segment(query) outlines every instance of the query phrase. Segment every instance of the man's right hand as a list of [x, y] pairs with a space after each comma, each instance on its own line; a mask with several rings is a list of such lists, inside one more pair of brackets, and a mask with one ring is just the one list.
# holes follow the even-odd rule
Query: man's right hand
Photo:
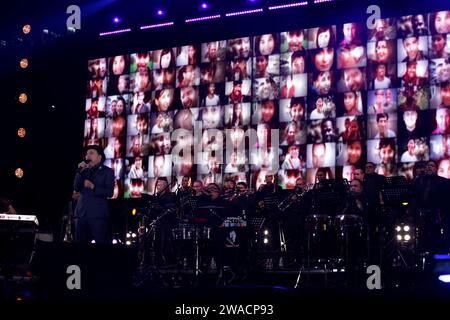
[[79, 171], [81, 172], [88, 168], [89, 168], [89, 164], [83, 161], [79, 163], [78, 166]]

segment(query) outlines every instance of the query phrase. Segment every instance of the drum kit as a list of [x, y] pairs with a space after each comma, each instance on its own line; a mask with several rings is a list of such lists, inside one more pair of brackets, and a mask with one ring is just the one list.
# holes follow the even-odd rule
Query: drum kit
[[320, 214], [313, 214], [306, 217], [307, 251], [307, 258], [306, 256], [307, 267], [310, 268], [312, 263], [317, 264], [333, 264], [336, 266], [344, 262], [347, 268], [352, 261], [352, 259], [360, 257], [362, 253], [362, 249], [364, 225], [362, 217], [350, 214], [344, 214], [336, 215], [334, 218], [328, 215]]
[[[168, 231], [176, 250], [177, 260], [177, 264], [186, 267], [191, 264], [197, 277], [201, 272], [200, 267], [206, 258], [203, 249], [212, 246], [212, 242], [214, 238], [214, 228], [222, 224], [223, 219], [216, 213], [225, 208], [214, 206], [205, 206], [197, 208], [196, 212], [192, 218], [183, 220], [179, 217], [171, 223], [172, 227]], [[140, 247], [139, 252], [139, 258], [141, 265], [152, 265], [155, 263], [154, 259], [156, 226], [157, 222], [166, 216], [174, 212], [174, 209], [165, 210], [163, 214], [155, 217], [155, 210], [161, 212], [158, 206], [148, 205], [146, 214], [142, 215], [138, 230]], [[193, 261], [189, 261], [192, 256], [194, 257]]]

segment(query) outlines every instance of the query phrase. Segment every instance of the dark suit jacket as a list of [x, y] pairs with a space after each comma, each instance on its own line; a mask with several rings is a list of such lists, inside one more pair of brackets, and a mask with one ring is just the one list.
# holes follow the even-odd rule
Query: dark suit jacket
[[[75, 217], [101, 218], [105, 219], [109, 217], [107, 198], [112, 197], [114, 190], [114, 173], [112, 169], [103, 165], [101, 165], [94, 169], [89, 169], [75, 175], [74, 190], [81, 193], [75, 211]], [[84, 187], [84, 181], [87, 179], [92, 181], [95, 186], [94, 190]]]

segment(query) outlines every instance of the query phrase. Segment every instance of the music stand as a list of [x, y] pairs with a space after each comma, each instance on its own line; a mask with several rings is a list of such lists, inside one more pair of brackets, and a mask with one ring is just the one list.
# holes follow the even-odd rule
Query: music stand
[[200, 229], [207, 227], [216, 227], [220, 225], [223, 221], [223, 220], [218, 213], [225, 208], [223, 207], [211, 205], [207, 206], [198, 207], [194, 214], [192, 220], [195, 230], [194, 242], [195, 246], [195, 266], [194, 273], [197, 278], [201, 271], [200, 268]]

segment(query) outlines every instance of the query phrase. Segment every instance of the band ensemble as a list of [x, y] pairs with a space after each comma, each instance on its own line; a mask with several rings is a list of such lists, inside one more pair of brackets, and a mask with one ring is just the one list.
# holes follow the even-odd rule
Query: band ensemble
[[[375, 164], [368, 162], [365, 167], [356, 169], [353, 181], [327, 179], [325, 170], [318, 170], [315, 185], [307, 185], [304, 179], [298, 178], [294, 190], [284, 190], [276, 183], [274, 175], [267, 174], [264, 183], [255, 191], [250, 190], [245, 182], [226, 181], [222, 188], [214, 182], [205, 186], [200, 180], [193, 181], [187, 176], [183, 177], [181, 185], [175, 187], [162, 178], [157, 181], [154, 195], [147, 195], [141, 199], [142, 206], [136, 217], [139, 222], [138, 234], [139, 258], [142, 264], [162, 266], [194, 267], [205, 270], [229, 266], [238, 270], [248, 270], [257, 263], [259, 256], [270, 262], [269, 268], [283, 268], [287, 263], [300, 266], [325, 259], [343, 260], [348, 265], [356, 266], [360, 263], [382, 263], [396, 223], [401, 217], [412, 224], [417, 232], [414, 237], [417, 252], [450, 252], [450, 225], [448, 193], [450, 181], [436, 175], [436, 162], [417, 163], [414, 171], [415, 177], [410, 183], [400, 179], [404, 198], [393, 201], [388, 192], [391, 181], [375, 172]], [[75, 185], [84, 201], [78, 204], [75, 213], [77, 219], [75, 241], [84, 242], [89, 241], [88, 232], [99, 243], [107, 243], [109, 217], [104, 202], [111, 196], [113, 180], [111, 169], [100, 164], [96, 169], [94, 176], [87, 177], [79, 172], [75, 179]], [[81, 182], [87, 179], [93, 180], [95, 185], [88, 190]], [[87, 212], [89, 222], [83, 219], [83, 209]]]

